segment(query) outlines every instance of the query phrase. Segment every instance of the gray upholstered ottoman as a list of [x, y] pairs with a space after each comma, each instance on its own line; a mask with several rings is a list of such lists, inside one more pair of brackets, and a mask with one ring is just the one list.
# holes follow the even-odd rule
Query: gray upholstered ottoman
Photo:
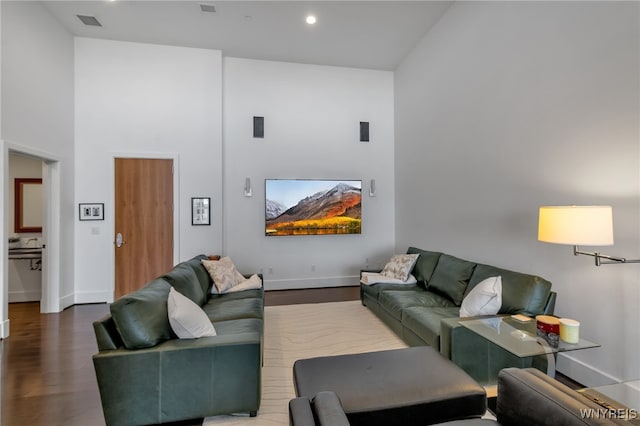
[[383, 425], [422, 426], [450, 420], [481, 417], [485, 412], [487, 405], [485, 389], [457, 366], [430, 347], [423, 346], [396, 350], [314, 358], [299, 360], [294, 363], [294, 383], [297, 396], [312, 397], [322, 391], [333, 391], [339, 396], [351, 425]]

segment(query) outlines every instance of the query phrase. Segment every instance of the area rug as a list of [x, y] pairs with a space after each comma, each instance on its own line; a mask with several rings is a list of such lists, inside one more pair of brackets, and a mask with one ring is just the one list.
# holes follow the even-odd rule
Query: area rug
[[288, 411], [288, 401], [295, 397], [292, 368], [294, 362], [298, 359], [403, 348], [408, 346], [380, 320], [358, 301], [278, 306], [269, 306], [265, 308], [264, 363], [262, 374], [263, 385], [261, 406], [257, 416], [253, 418], [241, 415], [209, 417], [205, 419], [203, 425], [210, 426], [224, 425], [281, 426], [289, 424]]

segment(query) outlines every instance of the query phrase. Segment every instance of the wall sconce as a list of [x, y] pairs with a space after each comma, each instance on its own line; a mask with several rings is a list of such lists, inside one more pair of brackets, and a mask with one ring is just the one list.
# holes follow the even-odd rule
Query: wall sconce
[[376, 183], [375, 179], [371, 179], [370, 181], [369, 194], [370, 197], [375, 197], [376, 195]]
[[597, 252], [590, 252], [579, 250], [580, 245], [602, 246], [607, 245], [613, 245], [612, 206], [544, 206], [539, 208], [538, 240], [543, 242], [559, 244], [573, 245], [574, 255], [585, 255], [594, 257], [596, 266], [603, 264], [640, 263], [640, 259], [632, 260], [620, 257], [607, 255]]
[[244, 196], [246, 197], [250, 197], [252, 196], [252, 192], [251, 181], [250, 177], [246, 177], [245, 179], [244, 190]]

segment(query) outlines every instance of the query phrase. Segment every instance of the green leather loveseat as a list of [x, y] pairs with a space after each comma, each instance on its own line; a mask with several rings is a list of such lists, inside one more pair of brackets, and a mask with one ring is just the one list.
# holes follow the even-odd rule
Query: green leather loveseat
[[[496, 380], [498, 370], [508, 366], [546, 368], [546, 357], [520, 359], [487, 342], [481, 337], [460, 325], [460, 304], [473, 288], [488, 277], [500, 276], [502, 281], [502, 303], [498, 315], [523, 314], [529, 316], [542, 315], [552, 315], [555, 307], [556, 293], [551, 291], [551, 283], [540, 277], [464, 260], [447, 254], [410, 247], [407, 254], [420, 254], [411, 272], [418, 282], [412, 285], [380, 283], [372, 285], [360, 284], [361, 301], [410, 346], [430, 345], [460, 366], [475, 379], [484, 384]], [[488, 358], [494, 363], [486, 369]]]
[[[93, 358], [105, 418], [107, 425], [147, 425], [233, 413], [248, 413], [255, 417], [260, 406], [264, 302], [264, 288], [221, 294], [210, 294], [213, 282], [201, 262], [207, 256], [201, 255], [179, 264], [165, 275], [149, 282], [141, 289], [121, 297], [110, 305], [111, 314], [93, 323], [99, 350]], [[172, 330], [168, 318], [167, 299], [171, 286], [201, 307], [215, 327], [216, 336], [193, 339], [178, 339]]]

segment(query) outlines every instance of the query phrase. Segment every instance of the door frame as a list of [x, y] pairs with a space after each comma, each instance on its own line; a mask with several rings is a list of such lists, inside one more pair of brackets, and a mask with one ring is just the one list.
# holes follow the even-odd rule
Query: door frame
[[[47, 248], [43, 251], [42, 268], [42, 278], [40, 308], [41, 313], [59, 312], [62, 310], [60, 296], [60, 277], [61, 269], [60, 265], [61, 205], [61, 159], [57, 156], [48, 152], [0, 139], [0, 162], [3, 166], [3, 171], [0, 175], [0, 198], [4, 206], [8, 206], [8, 195], [9, 175], [8, 166], [10, 153], [16, 153], [32, 157], [43, 162], [43, 171], [42, 175], [45, 198], [44, 206], [43, 230], [42, 234]], [[8, 317], [8, 243], [7, 228], [8, 216], [4, 208], [0, 213], [0, 277], [0, 283], [2, 287], [0, 293], [0, 340], [10, 336], [10, 321]]]
[[[110, 192], [109, 199], [114, 207], [106, 212], [105, 217], [110, 221], [111, 235], [111, 241], [114, 242], [116, 233], [115, 224], [115, 162], [116, 158], [131, 159], [153, 159], [164, 160], [169, 159], [173, 160], [173, 264], [179, 263], [180, 255], [180, 209], [179, 198], [180, 194], [179, 187], [179, 155], [176, 153], [128, 153], [112, 153], [110, 172]], [[106, 301], [109, 303], [113, 302], [115, 291], [115, 252], [112, 248], [109, 253], [110, 259], [110, 290], [109, 288], [110, 298]]]

